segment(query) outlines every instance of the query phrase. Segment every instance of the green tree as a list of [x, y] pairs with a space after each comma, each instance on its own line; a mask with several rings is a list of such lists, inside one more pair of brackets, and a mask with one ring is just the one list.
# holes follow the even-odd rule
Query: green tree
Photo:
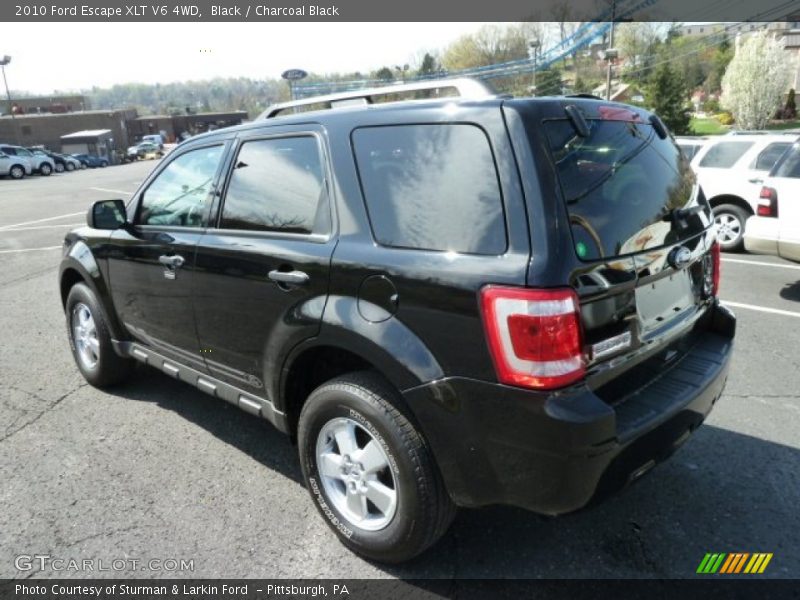
[[562, 82], [561, 84], [562, 75], [560, 70], [554, 68], [552, 69], [546, 69], [536, 72], [536, 96], [558, 95], [562, 93]]
[[436, 60], [431, 54], [426, 52], [423, 58], [419, 71], [419, 75], [430, 75], [436, 73], [438, 70], [438, 68]]
[[382, 81], [394, 81], [394, 74], [390, 68], [384, 66], [376, 72], [376, 78]]
[[687, 85], [681, 73], [671, 67], [668, 61], [658, 66], [646, 89], [646, 100], [648, 104], [674, 134], [679, 135], [688, 133], [690, 119], [685, 106], [687, 91]]
[[795, 91], [793, 87], [789, 91], [786, 103], [783, 110], [783, 115], [782, 115], [784, 119], [795, 119], [797, 115], [797, 110], [795, 96]]

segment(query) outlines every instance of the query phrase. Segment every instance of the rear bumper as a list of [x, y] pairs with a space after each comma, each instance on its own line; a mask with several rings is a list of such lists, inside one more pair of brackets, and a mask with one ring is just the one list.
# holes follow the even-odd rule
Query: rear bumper
[[746, 250], [753, 253], [772, 255], [778, 255], [779, 223], [777, 218], [752, 216], [746, 222], [745, 232], [743, 237]]
[[[619, 377], [646, 383], [619, 392], [619, 382], [592, 391], [585, 387], [549, 395], [491, 383], [459, 378], [448, 378], [409, 390], [404, 393], [434, 452], [452, 499], [461, 506], [481, 506], [491, 504], [510, 504], [546, 514], [560, 514], [574, 511], [638, 478], [652, 466], [668, 457], [700, 425], [720, 396], [726, 381], [735, 329], [735, 317], [728, 309], [715, 305], [670, 357], [656, 356]], [[643, 369], [651, 375], [642, 378]]]

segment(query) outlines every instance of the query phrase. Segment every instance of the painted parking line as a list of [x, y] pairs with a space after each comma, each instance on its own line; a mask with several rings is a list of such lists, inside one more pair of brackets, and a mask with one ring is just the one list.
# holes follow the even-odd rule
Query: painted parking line
[[0, 227], [0, 231], [28, 225], [63, 219], [63, 218], [72, 217], [79, 215], [86, 215], [86, 210], [78, 212], [71, 213], [58, 216], [23, 222], [1, 226]]
[[723, 263], [730, 263], [745, 264], [762, 266], [782, 268], [787, 269], [800, 270], [800, 265], [790, 265], [777, 263], [773, 263], [760, 261], [754, 261], [739, 259], [734, 259], [725, 258], [721, 259]]
[[723, 300], [722, 303], [727, 306], [735, 308], [738, 308], [760, 312], [785, 316], [800, 318], [800, 312], [789, 311], [785, 310], [777, 309], [742, 303], [734, 302]]
[[0, 233], [10, 233], [22, 231], [27, 231], [47, 229], [70, 228], [77, 227], [86, 224], [84, 223], [70, 223], [68, 224], [48, 225], [44, 225], [28, 227], [18, 227], [0, 230]]
[[59, 244], [58, 246], [54, 246], [35, 248], [30, 248], [7, 250], [0, 250], [0, 254], [21, 253], [27, 252], [44, 251], [57, 249], [61, 249], [63, 246]]
[[88, 188], [97, 191], [113, 193], [120, 194], [130, 195], [134, 193], [133, 192], [114, 189], [95, 187]]

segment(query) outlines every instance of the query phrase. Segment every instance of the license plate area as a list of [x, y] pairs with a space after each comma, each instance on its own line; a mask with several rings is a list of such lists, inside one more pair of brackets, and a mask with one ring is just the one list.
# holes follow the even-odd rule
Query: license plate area
[[678, 318], [695, 303], [693, 288], [688, 269], [683, 269], [653, 282], [642, 285], [635, 290], [635, 296], [638, 316], [641, 330], [644, 334], [663, 327], [671, 321]]

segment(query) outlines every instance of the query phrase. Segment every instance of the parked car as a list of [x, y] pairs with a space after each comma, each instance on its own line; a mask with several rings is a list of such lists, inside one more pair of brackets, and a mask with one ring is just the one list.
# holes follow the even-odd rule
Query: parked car
[[164, 140], [161, 134], [151, 134], [149, 135], [143, 135], [141, 142], [148, 142], [156, 145], [162, 151], [164, 147]]
[[29, 161], [24, 158], [19, 156], [6, 154], [0, 150], [0, 177], [4, 177], [8, 176], [14, 179], [21, 179], [27, 175], [31, 175], [32, 171]]
[[765, 180], [760, 192], [756, 214], [748, 219], [744, 239], [746, 249], [754, 253], [775, 255], [800, 263], [800, 143], [796, 143], [783, 156], [774, 167]]
[[713, 208], [722, 251], [739, 251], [743, 249], [743, 236], [747, 219], [755, 213], [758, 194], [764, 177], [794, 141], [794, 136], [749, 133], [721, 137], [709, 142], [697, 152], [691, 162], [706, 197]]
[[38, 157], [45, 156], [50, 158], [54, 164], [54, 169], [57, 173], [61, 173], [65, 171], [70, 171], [76, 168], [75, 164], [80, 162], [71, 158], [68, 160], [61, 155], [47, 150], [43, 148], [35, 147], [27, 148], [33, 155]]
[[697, 153], [707, 142], [707, 138], [703, 137], [679, 136], [674, 139], [676, 139], [676, 143], [686, 157], [687, 161], [691, 161]]
[[94, 168], [98, 167], [103, 168], [107, 167], [109, 163], [107, 159], [105, 158], [87, 154], [73, 154], [72, 156], [80, 161], [85, 167]]
[[48, 176], [55, 170], [55, 164], [53, 160], [44, 154], [35, 154], [23, 147], [12, 145], [0, 145], [0, 151], [8, 155], [13, 155], [18, 157], [27, 161], [32, 172], [38, 173], [44, 176]]
[[129, 160], [161, 158], [164, 154], [158, 145], [148, 141], [144, 141], [134, 146], [129, 147], [126, 152]]
[[[402, 86], [412, 92], [445, 86], [466, 96], [336, 109], [342, 95], [299, 100], [274, 107], [255, 122], [194, 137], [174, 149], [142, 184], [127, 206], [121, 199], [96, 202], [88, 212], [87, 225], [67, 234], [58, 278], [76, 367], [89, 383], [103, 387], [124, 381], [138, 360], [267, 420], [297, 441], [304, 480], [317, 510], [346, 547], [375, 560], [397, 562], [419, 554], [446, 532], [457, 506], [513, 505], [550, 515], [569, 513], [636, 479], [672, 453], [703, 421], [723, 391], [732, 350], [736, 317], [718, 301], [719, 257], [712, 214], [689, 167], [658, 117], [638, 107], [576, 97], [513, 99], [495, 96], [475, 81], [450, 80]], [[350, 93], [352, 100], [398, 92], [385, 88]], [[309, 101], [334, 108], [293, 115]]]
[[65, 161], [65, 169], [68, 171], [72, 171], [78, 169], [85, 168], [79, 159], [67, 154], [59, 153], [52, 153], [59, 157]]

